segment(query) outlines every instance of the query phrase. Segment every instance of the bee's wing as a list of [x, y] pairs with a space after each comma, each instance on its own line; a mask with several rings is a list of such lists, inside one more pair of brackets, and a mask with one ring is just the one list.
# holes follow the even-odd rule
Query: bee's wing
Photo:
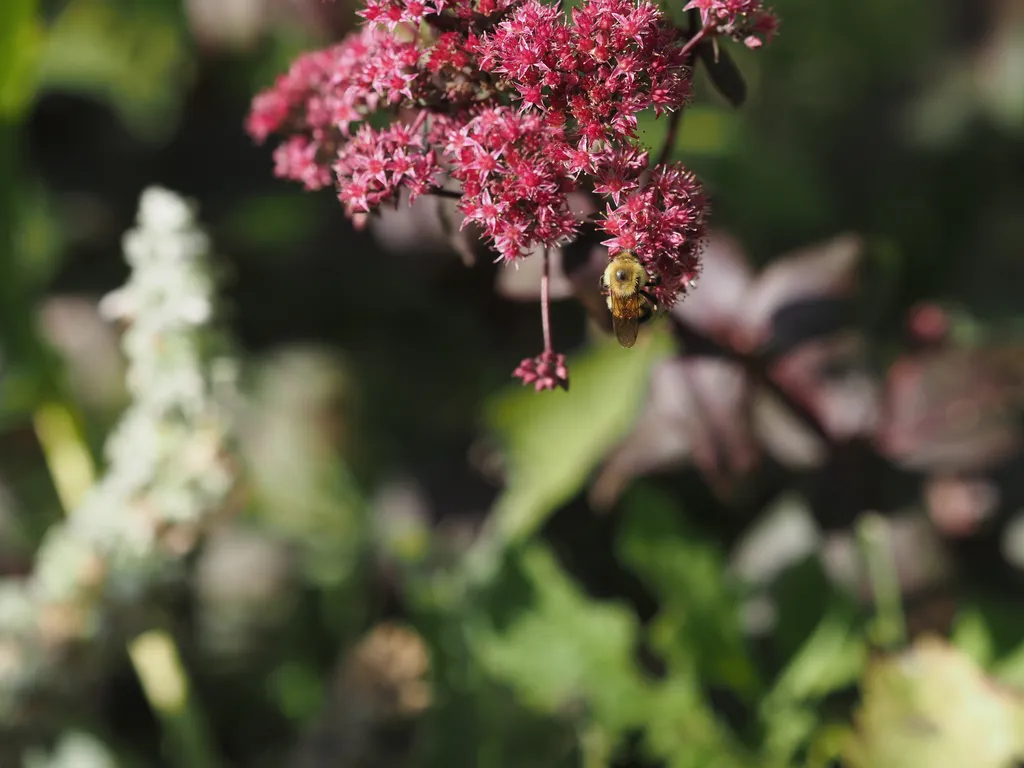
[[616, 296], [613, 292], [610, 296], [610, 307], [613, 320], [613, 326], [617, 339], [622, 347], [628, 348], [633, 346], [638, 336], [641, 312], [641, 297], [638, 292], [628, 297]]
[[634, 318], [630, 319], [618, 318], [613, 316], [613, 326], [617, 339], [622, 347], [627, 348], [632, 347], [637, 339], [640, 325], [639, 320]]

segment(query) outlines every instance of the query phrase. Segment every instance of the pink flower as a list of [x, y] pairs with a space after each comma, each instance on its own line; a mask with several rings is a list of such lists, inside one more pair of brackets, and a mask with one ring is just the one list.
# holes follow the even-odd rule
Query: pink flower
[[777, 30], [778, 24], [777, 17], [769, 10], [765, 9], [761, 0], [691, 0], [683, 10], [699, 9], [703, 27], [712, 30], [713, 34], [729, 36], [751, 48], [756, 48], [771, 40]]
[[306, 136], [296, 134], [274, 150], [275, 173], [278, 177], [291, 179], [301, 182], [307, 190], [316, 190], [328, 186], [331, 181], [330, 171], [320, 154], [321, 147]]
[[521, 379], [524, 385], [533, 385], [536, 391], [551, 390], [560, 387], [568, 392], [569, 386], [568, 372], [564, 355], [547, 351], [534, 358], [528, 358], [523, 360], [513, 373], [513, 377]]
[[560, 127], [551, 125], [535, 114], [520, 114], [508, 107], [495, 107], [483, 111], [451, 134], [444, 154], [452, 167], [450, 177], [462, 182], [463, 193], [458, 206], [466, 217], [464, 225], [476, 222], [504, 260], [511, 261], [536, 244], [553, 246], [574, 237], [578, 227], [569, 207], [567, 192], [575, 189], [567, 170], [552, 148], [564, 145], [564, 132]]
[[377, 131], [365, 124], [351, 140], [340, 149], [333, 167], [337, 182], [338, 196], [348, 213], [367, 212], [396, 197], [401, 186], [409, 190], [411, 201], [435, 186], [435, 179], [441, 172], [434, 150], [428, 147], [419, 128], [396, 123], [386, 129]]
[[479, 47], [481, 69], [507, 79], [517, 92], [521, 109], [544, 112], [549, 122], [565, 125], [570, 140], [582, 145], [635, 140], [636, 114], [652, 106], [656, 111], [681, 109], [691, 97], [691, 80], [684, 66], [681, 38], [659, 9], [645, 0], [592, 0], [572, 10], [570, 24], [555, 7], [535, 0], [526, 0], [491, 32], [482, 38]]
[[413, 72], [418, 56], [415, 45], [401, 42], [389, 35], [367, 29], [350, 35], [340, 43], [325, 50], [300, 56], [286, 75], [280, 76], [274, 86], [255, 97], [246, 125], [247, 131], [259, 142], [265, 141], [271, 133], [291, 134], [285, 151], [278, 151], [275, 172], [279, 176], [300, 181], [309, 189], [317, 189], [329, 183], [329, 170], [335, 154], [350, 135], [351, 126], [361, 122], [383, 102], [390, 103], [411, 95], [415, 76]]

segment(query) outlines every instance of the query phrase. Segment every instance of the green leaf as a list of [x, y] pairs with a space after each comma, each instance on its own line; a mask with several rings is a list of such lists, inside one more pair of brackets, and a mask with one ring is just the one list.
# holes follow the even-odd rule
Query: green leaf
[[188, 55], [177, 8], [159, 0], [149, 0], [144, 3], [120, 3], [109, 0], [71, 0], [52, 27], [42, 64], [42, 87], [87, 94], [107, 102], [117, 111], [127, 127], [143, 138], [159, 140], [174, 128], [188, 73]]
[[958, 611], [953, 625], [952, 638], [953, 644], [981, 667], [987, 669], [1002, 682], [1013, 685], [1024, 685], [1024, 644], [1021, 640], [1024, 635], [1024, 618], [1016, 601], [983, 593], [971, 595], [969, 601]]
[[827, 695], [854, 683], [863, 670], [866, 648], [863, 638], [857, 633], [852, 613], [843, 606], [834, 607], [822, 618], [817, 627], [778, 677], [771, 691], [760, 703], [760, 717], [765, 730], [764, 753], [774, 764], [789, 765], [800, 749], [808, 743], [818, 725], [817, 702]]
[[497, 678], [506, 682], [528, 706], [550, 715], [565, 714], [581, 703], [606, 732], [614, 735], [643, 723], [649, 686], [632, 660], [638, 627], [635, 615], [627, 607], [590, 600], [565, 574], [550, 551], [544, 545], [532, 544], [516, 558], [534, 599], [527, 608], [516, 611], [504, 627], [477, 622], [470, 632], [470, 642], [484, 669]]
[[963, 768], [1004, 768], [1024, 758], [1024, 707], [1020, 695], [994, 686], [967, 656], [938, 638], [924, 637], [908, 651], [881, 659], [870, 666], [863, 683], [863, 706], [856, 716], [857, 730], [848, 737], [844, 754], [851, 768]]
[[856, 630], [853, 617], [843, 607], [831, 611], [823, 617], [814, 632], [807, 640], [776, 680], [771, 692], [764, 700], [764, 708], [768, 711], [796, 703], [813, 702], [834, 691], [851, 684], [857, 679], [863, 667], [866, 653], [866, 646], [863, 638]]
[[495, 679], [505, 682], [525, 705], [548, 716], [570, 716], [580, 724], [583, 752], [597, 765], [607, 765], [599, 758], [613, 752], [627, 732], [643, 727], [645, 752], [675, 768], [752, 768], [759, 764], [747, 757], [728, 728], [720, 721], [701, 690], [696, 663], [679, 653], [667, 662], [667, 678], [657, 683], [644, 676], [633, 659], [639, 631], [637, 619], [628, 608], [587, 598], [571, 581], [545, 546], [533, 543], [520, 553], [505, 552], [519, 570], [506, 568], [490, 589], [491, 620], [471, 622], [467, 634], [482, 668]]
[[611, 342], [595, 346], [570, 361], [571, 391], [536, 392], [531, 388], [516, 387], [507, 391], [491, 403], [487, 416], [488, 424], [506, 449], [508, 485], [492, 513], [500, 541], [510, 542], [524, 539], [540, 526], [551, 511], [578, 492], [593, 469], [631, 425], [646, 390], [649, 373], [654, 361], [668, 354], [671, 339], [664, 333], [650, 333], [633, 348], [624, 349]]
[[693, 669], [688, 671], [681, 665], [669, 663], [670, 676], [657, 690], [651, 702], [646, 734], [646, 744], [652, 757], [665, 763], [670, 768], [760, 768], [766, 768], [762, 762], [747, 755], [730, 732], [718, 719], [697, 684]]
[[995, 653], [991, 632], [985, 617], [979, 607], [971, 605], [959, 611], [955, 619], [952, 634], [952, 642], [964, 653], [978, 665], [985, 667], [991, 664]]
[[726, 581], [725, 560], [718, 546], [688, 529], [671, 499], [640, 486], [627, 495], [625, 520], [619, 543], [620, 556], [660, 597], [661, 611], [652, 627], [652, 640], [656, 648], [670, 657], [679, 654], [694, 657], [700, 670], [712, 680], [726, 685], [742, 695], [755, 696], [761, 685], [745, 644], [739, 622], [739, 596], [736, 589]]
[[43, 39], [42, 27], [36, 15], [36, 0], [3, 0], [0, 4], [0, 120], [15, 120], [21, 115], [34, 94], [36, 79], [36, 68]]

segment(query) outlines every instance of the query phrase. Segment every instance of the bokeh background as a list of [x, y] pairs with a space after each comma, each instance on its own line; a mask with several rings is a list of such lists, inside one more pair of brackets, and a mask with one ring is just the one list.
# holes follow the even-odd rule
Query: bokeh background
[[[512, 382], [511, 370], [541, 349], [536, 265], [511, 273], [453, 246], [428, 205], [355, 231], [330, 193], [312, 194], [272, 177], [271, 147], [254, 146], [242, 129], [249, 101], [301, 52], [341, 38], [356, 22], [351, 0], [5, 0], [0, 5], [0, 748], [0, 767], [561, 766], [1004, 768], [1024, 761], [1024, 483], [1020, 416], [1024, 386], [1024, 8], [1020, 0], [776, 1], [781, 34], [762, 51], [729, 48], [749, 89], [740, 109], [719, 96], [703, 72], [672, 153], [698, 171], [713, 195], [713, 233], [698, 290], [629, 351], [614, 346], [572, 295], [572, 270], [556, 273], [555, 348], [570, 354], [571, 391], [535, 393]], [[213, 250], [194, 280], [126, 264], [122, 236], [135, 226], [141, 192], [156, 184], [193, 199]], [[130, 338], [98, 311], [101, 296], [148, 274], [169, 306], [215, 279], [212, 317], [201, 312], [184, 337], [190, 355], [173, 357], [160, 334]], [[193, 411], [151, 410], [162, 382], [216, 377], [226, 355], [237, 374], [228, 397], [211, 383]], [[140, 495], [122, 491], [151, 456], [164, 456]], [[104, 542], [129, 540], [142, 526], [148, 539], [132, 559]], [[143, 420], [105, 454], [104, 441], [133, 413]], [[640, 125], [644, 142], [659, 148], [666, 128], [652, 119]]]

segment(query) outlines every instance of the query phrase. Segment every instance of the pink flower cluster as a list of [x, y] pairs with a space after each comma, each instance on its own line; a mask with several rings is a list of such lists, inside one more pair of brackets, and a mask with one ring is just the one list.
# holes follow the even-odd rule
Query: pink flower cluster
[[765, 42], [769, 42], [777, 29], [777, 19], [771, 11], [764, 8], [762, 0], [692, 0], [685, 6], [685, 10], [696, 9], [700, 11], [703, 28], [709, 30], [711, 34], [727, 36], [741, 42], [750, 48], [758, 48]]
[[[275, 151], [276, 174], [315, 190], [333, 184], [348, 214], [359, 220], [406, 192], [411, 200], [429, 193], [457, 196], [466, 224], [475, 224], [504, 261], [513, 261], [538, 246], [554, 247], [572, 240], [585, 222], [570, 209], [568, 194], [582, 191], [606, 198], [605, 228], [611, 252], [630, 249], [660, 281], [657, 288], [660, 305], [668, 307], [695, 280], [707, 201], [695, 176], [679, 167], [653, 167], [637, 136], [638, 114], [650, 109], [655, 115], [681, 110], [691, 97], [691, 50], [698, 38], [687, 38], [651, 0], [585, 0], [569, 14], [537, 0], [365, 0], [362, 28], [331, 48], [301, 56], [273, 87], [255, 97], [246, 130], [260, 143], [274, 133], [285, 137]], [[748, 35], [768, 32], [765, 12], [752, 0], [693, 0], [689, 7], [699, 7], [706, 26], [699, 34]], [[565, 379], [556, 372], [551, 377], [537, 369], [538, 381]]]
[[513, 376], [520, 379], [524, 385], [533, 385], [536, 391], [551, 390], [559, 387], [568, 392], [569, 386], [569, 377], [564, 355], [548, 350], [534, 358], [524, 359], [513, 373]]
[[575, 187], [564, 164], [552, 150], [565, 144], [565, 131], [561, 126], [547, 124], [540, 115], [517, 112], [509, 107], [494, 107], [482, 111], [449, 137], [445, 155], [453, 160], [450, 175], [461, 183], [463, 193], [458, 205], [468, 221], [478, 224], [495, 249], [510, 261], [537, 242], [551, 247], [571, 237], [578, 225], [569, 207], [567, 195]]
[[[368, 24], [337, 46], [300, 57], [274, 87], [256, 97], [246, 127], [259, 142], [276, 132], [287, 137], [275, 152], [276, 172], [316, 190], [333, 182], [349, 215], [369, 212], [407, 190], [412, 198], [457, 181], [465, 220], [477, 224], [498, 253], [509, 262], [538, 245], [555, 246], [573, 239], [581, 225], [568, 206], [568, 193], [587, 188], [618, 205], [623, 195], [636, 192], [649, 162], [636, 137], [637, 115], [648, 108], [658, 113], [682, 108], [690, 97], [691, 83], [683, 49], [686, 41], [649, 0], [588, 0], [567, 18], [558, 8], [530, 0], [369, 0], [361, 14]], [[364, 120], [389, 108], [397, 117], [386, 128], [373, 128]], [[683, 284], [670, 277], [664, 289], [669, 304]], [[691, 226], [675, 240], [700, 239], [701, 231]], [[652, 261], [657, 254], [640, 249], [639, 258]], [[689, 219], [703, 220], [696, 208]]]
[[[558, 9], [534, 0], [527, 0], [479, 44], [481, 68], [505, 78], [516, 90], [516, 99], [522, 107], [538, 110], [548, 123], [566, 125], [570, 132], [568, 139], [582, 152], [598, 147], [629, 149], [634, 141], [638, 114], [649, 107], [659, 111], [680, 109], [690, 98], [691, 84], [683, 53], [683, 42], [675, 28], [668, 25], [660, 10], [653, 4], [628, 0], [592, 0], [572, 10], [570, 25]], [[578, 160], [571, 165], [574, 174], [590, 172], [587, 162]]]
[[275, 152], [276, 172], [279, 176], [303, 182], [308, 189], [319, 189], [331, 183], [331, 166], [352, 136], [352, 127], [358, 125], [381, 107], [398, 105], [414, 98], [414, 87], [418, 92], [418, 64], [420, 52], [417, 44], [400, 40], [396, 36], [367, 28], [330, 48], [300, 56], [287, 73], [279, 77], [274, 87], [256, 95], [245, 128], [255, 140], [262, 142], [275, 132], [289, 137]]

